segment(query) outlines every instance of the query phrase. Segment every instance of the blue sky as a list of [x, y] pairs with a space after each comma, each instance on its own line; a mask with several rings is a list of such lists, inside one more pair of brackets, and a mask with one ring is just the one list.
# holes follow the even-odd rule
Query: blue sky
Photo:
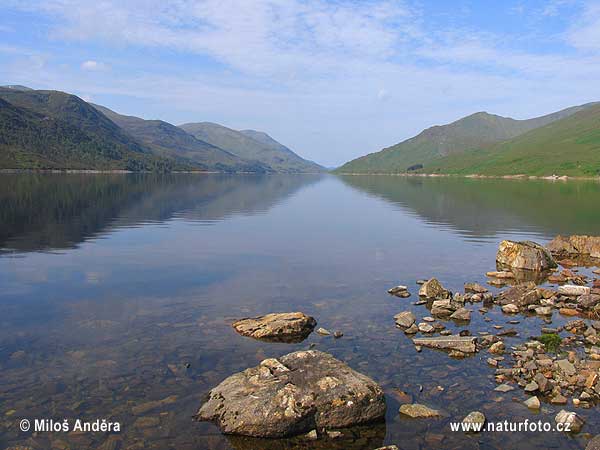
[[417, 1], [207, 0], [203, 1], [33, 0], [24, 1], [0, 0], [0, 84], [24, 84], [37, 89], [56, 89], [70, 92], [125, 114], [162, 119], [176, 124], [195, 121], [212, 121], [237, 129], [251, 128], [265, 131], [303, 156], [330, 167], [404, 140], [429, 126], [448, 122], [481, 110], [518, 118], [527, 118], [585, 102], [600, 100], [600, 0], [523, 1]]

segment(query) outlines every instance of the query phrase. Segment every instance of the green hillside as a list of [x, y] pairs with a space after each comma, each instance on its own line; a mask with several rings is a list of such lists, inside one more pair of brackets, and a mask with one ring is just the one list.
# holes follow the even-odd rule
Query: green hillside
[[600, 104], [596, 104], [573, 115], [540, 128], [535, 129], [513, 139], [486, 148], [446, 157], [433, 162], [422, 171], [431, 172], [460, 174], [513, 175], [522, 174], [542, 176], [554, 175], [587, 176], [600, 176]]
[[169, 123], [159, 120], [146, 120], [138, 117], [122, 115], [100, 105], [92, 105], [126, 132], [149, 148], [157, 154], [168, 157], [190, 162], [206, 170], [229, 172], [243, 171], [248, 172], [268, 172], [272, 170], [263, 163], [239, 156], [194, 136], [184, 130]]
[[426, 170], [436, 160], [472, 150], [481, 149], [518, 136], [529, 131], [565, 118], [589, 107], [591, 105], [583, 105], [566, 109], [555, 113], [540, 117], [526, 120], [517, 120], [481, 112], [466, 117], [447, 125], [431, 127], [414, 137], [379, 152], [367, 155], [349, 162], [336, 170], [340, 173], [394, 173], [410, 171], [423, 166]]
[[252, 130], [239, 131], [228, 128], [218, 124], [206, 122], [184, 124], [179, 127], [199, 139], [226, 150], [244, 159], [258, 161], [270, 167], [275, 171], [292, 173], [307, 172], [323, 172], [323, 168], [317, 164], [303, 159], [288, 148], [273, 139], [265, 133]]
[[58, 91], [41, 91], [0, 88], [0, 169], [78, 169], [152, 171], [166, 171], [187, 166], [179, 166], [171, 160], [155, 156], [119, 128], [102, 114], [78, 97]]

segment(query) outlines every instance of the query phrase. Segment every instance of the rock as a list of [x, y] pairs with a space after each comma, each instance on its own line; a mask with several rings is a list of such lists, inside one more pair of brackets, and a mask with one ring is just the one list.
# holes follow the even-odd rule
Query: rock
[[585, 449], [586, 450], [600, 450], [600, 435], [596, 435], [591, 441], [589, 441]]
[[541, 245], [531, 241], [524, 241], [518, 242], [505, 240], [500, 243], [496, 258], [498, 264], [513, 268], [537, 271], [543, 271], [558, 267], [549, 251]]
[[566, 316], [573, 317], [571, 316], [576, 316], [580, 313], [575, 309], [569, 308], [560, 308], [559, 311], [560, 314]]
[[408, 289], [407, 286], [400, 285], [389, 289], [388, 290], [387, 292], [390, 294], [395, 295], [399, 294], [403, 292], [407, 292]]
[[442, 298], [446, 295], [447, 291], [443, 287], [436, 278], [432, 278], [425, 282], [421, 287], [419, 291], [419, 296], [424, 297], [429, 299]]
[[343, 436], [343, 433], [339, 431], [326, 431], [327, 436], [331, 439], [336, 439]]
[[431, 314], [438, 316], [447, 316], [453, 313], [455, 309], [452, 304], [451, 299], [445, 299], [441, 300], [436, 300], [432, 303]]
[[252, 338], [272, 341], [295, 342], [299, 342], [305, 339], [313, 330], [316, 325], [315, 319], [300, 312], [292, 312], [290, 313], [274, 313], [252, 318], [245, 318], [237, 321], [232, 324], [233, 328], [239, 333]]
[[390, 445], [388, 446], [380, 447], [373, 450], [399, 450], [399, 448], [395, 445]]
[[567, 403], [568, 399], [562, 395], [560, 394], [556, 394], [550, 401], [551, 403], [557, 405], [564, 405]]
[[342, 337], [344, 336], [342, 335], [344, 335], [342, 331], [341, 331], [338, 330], [333, 333], [334, 338], [338, 339]]
[[414, 334], [418, 333], [419, 330], [416, 324], [414, 324], [410, 326], [410, 327], [405, 330], [404, 331], [405, 334]]
[[414, 338], [412, 343], [425, 347], [446, 350], [454, 350], [466, 353], [475, 353], [476, 349], [476, 337], [468, 336], [463, 337], [463, 336], [452, 335], [450, 336], [444, 336], [429, 338]]
[[525, 392], [534, 392], [538, 390], [539, 388], [538, 384], [534, 381], [530, 381], [524, 388]]
[[415, 323], [416, 319], [415, 315], [411, 312], [409, 311], [405, 311], [395, 315], [394, 318], [396, 325], [402, 328], [408, 328]]
[[589, 294], [590, 294], [591, 290], [588, 286], [567, 285], [563, 285], [558, 287], [558, 293], [567, 296], [576, 297]]
[[480, 294], [490, 291], [487, 288], [477, 283], [465, 283], [464, 288], [465, 292], [469, 293]]
[[577, 300], [579, 306], [585, 309], [589, 309], [594, 308], [599, 302], [600, 304], [600, 295], [592, 294], [585, 294], [580, 296], [579, 296]]
[[316, 428], [341, 428], [382, 419], [386, 409], [383, 390], [370, 378], [353, 370], [348, 365], [321, 351], [310, 350], [291, 353], [276, 359], [272, 358], [264, 360], [257, 366], [232, 375], [210, 391], [205, 402], [198, 411], [197, 420], [214, 421], [224, 433], [261, 437], [282, 437], [306, 433]]
[[478, 411], [474, 411], [470, 413], [463, 419], [462, 423], [466, 425], [471, 424], [473, 425], [469, 425], [469, 431], [478, 432], [482, 431], [484, 423], [485, 425], [486, 419], [484, 414]]
[[314, 430], [312, 430], [304, 435], [304, 438], [308, 440], [316, 440], [318, 439], [318, 435], [316, 430], [312, 429]]
[[486, 362], [491, 366], [493, 367], [497, 367], [498, 365], [498, 361], [492, 358], [488, 358]]
[[493, 390], [495, 391], [505, 393], [511, 391], [515, 389], [514, 387], [507, 384], [503, 384], [498, 386]]
[[471, 317], [471, 311], [465, 308], [459, 308], [459, 309], [452, 313], [450, 316], [451, 319], [463, 321], [470, 321]]
[[435, 322], [435, 319], [432, 317], [427, 316], [423, 318], [423, 321], [432, 323]]
[[538, 304], [541, 297], [541, 293], [533, 282], [527, 282], [512, 287], [502, 292], [498, 296], [498, 301], [501, 305], [514, 304], [519, 307], [526, 307], [532, 304]]
[[535, 313], [539, 315], [546, 316], [550, 316], [553, 314], [553, 310], [552, 307], [548, 306], [544, 306], [542, 307], [538, 307], [534, 309]]
[[423, 322], [418, 324], [418, 330], [423, 333], [431, 333], [435, 331], [435, 328], [431, 325], [429, 323]]
[[325, 336], [331, 335], [331, 332], [328, 330], [324, 328], [319, 328], [315, 331], [320, 335]]
[[500, 354], [504, 353], [505, 349], [505, 344], [501, 341], [497, 341], [499, 342], [494, 343], [490, 346], [488, 351], [493, 354]]
[[541, 405], [539, 398], [537, 396], [533, 396], [526, 400], [524, 403], [529, 409], [538, 410], [540, 409]]
[[555, 420], [557, 424], [562, 424], [564, 432], [572, 432], [576, 433], [580, 431], [583, 426], [585, 422], [577, 413], [564, 410], [562, 410], [556, 415]]
[[515, 314], [519, 312], [519, 307], [514, 304], [510, 303], [502, 306], [502, 310], [504, 313], [511, 314]]
[[401, 414], [403, 414], [413, 418], [426, 418], [439, 417], [440, 415], [440, 411], [432, 409], [424, 405], [418, 404], [414, 404], [405, 404], [401, 405], [399, 410]]
[[568, 237], [564, 237], [559, 235], [549, 243], [547, 247], [550, 252], [559, 256], [589, 256], [593, 258], [600, 258], [600, 237], [596, 237], [583, 235], [573, 235]]
[[570, 376], [575, 375], [576, 371], [575, 367], [571, 362], [566, 359], [556, 361], [556, 365], [559, 370], [564, 374], [567, 376]]
[[515, 278], [515, 274], [509, 271], [491, 271], [493, 272], [488, 272], [487, 271], [486, 276], [494, 278], [503, 279], [511, 279]]

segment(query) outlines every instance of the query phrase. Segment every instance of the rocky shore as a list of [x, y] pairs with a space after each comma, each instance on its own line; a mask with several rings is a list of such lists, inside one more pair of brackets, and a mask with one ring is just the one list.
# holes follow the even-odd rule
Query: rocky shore
[[[437, 350], [445, 352], [451, 358], [467, 358], [482, 354], [497, 385], [494, 392], [501, 394], [520, 389], [526, 395], [522, 405], [533, 413], [542, 409], [544, 403], [562, 407], [554, 419], [556, 423], [569, 424], [571, 434], [586, 429], [585, 409], [594, 407], [600, 400], [600, 282], [600, 269], [594, 269], [591, 276], [579, 272], [578, 265], [600, 265], [600, 238], [585, 236], [558, 237], [546, 246], [529, 241], [501, 241], [496, 257], [497, 271], [486, 272], [489, 287], [478, 283], [465, 283], [462, 292], [450, 292], [436, 277], [417, 281], [419, 299], [411, 303], [425, 311], [421, 318], [412, 310], [401, 311], [393, 317], [396, 327], [411, 339], [417, 352]], [[383, 390], [376, 381], [356, 371], [330, 354], [313, 350], [306, 350], [263, 360], [259, 365], [230, 376], [209, 392], [197, 415], [197, 419], [215, 422], [223, 433], [257, 437], [279, 438], [299, 435], [308, 440], [331, 439], [341, 435], [343, 428], [382, 420], [387, 410]], [[232, 326], [240, 335], [282, 342], [300, 342], [314, 330], [317, 320], [300, 312], [271, 314], [235, 321]], [[537, 336], [523, 337], [513, 328], [490, 324], [489, 331], [478, 331], [475, 336], [469, 328], [473, 314], [479, 313], [485, 323], [493, 322], [485, 315], [496, 307], [514, 325], [535, 316], [544, 323]], [[412, 398], [403, 399], [397, 414], [417, 420], [435, 420], [446, 414], [430, 405], [415, 403]], [[464, 415], [453, 420], [469, 424], [484, 424], [487, 417], [480, 411], [464, 411]], [[397, 285], [387, 290], [390, 295], [406, 301], [412, 296], [408, 285]], [[554, 314], [572, 318], [560, 326], [552, 326]], [[320, 327], [315, 333], [325, 337], [333, 333]], [[600, 447], [596, 438], [589, 441], [588, 450]], [[334, 336], [341, 337], [342, 333], [337, 330]]]

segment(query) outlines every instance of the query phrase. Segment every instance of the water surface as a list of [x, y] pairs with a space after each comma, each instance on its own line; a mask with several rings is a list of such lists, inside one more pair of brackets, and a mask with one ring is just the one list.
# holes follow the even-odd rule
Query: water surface
[[[489, 433], [471, 436], [450, 432], [448, 423], [478, 409], [491, 420], [552, 420], [559, 408], [546, 404], [537, 416], [521, 405], [525, 397], [519, 389], [505, 395], [494, 392], [494, 372], [486, 364], [487, 352], [464, 360], [450, 359], [446, 354], [427, 350], [417, 354], [410, 340], [394, 326], [393, 315], [409, 308], [420, 318], [429, 314], [424, 306], [414, 306], [417, 279], [437, 276], [450, 290], [459, 290], [466, 281], [485, 282], [484, 272], [495, 269], [494, 258], [501, 239], [530, 239], [545, 243], [557, 234], [598, 234], [600, 227], [600, 184], [591, 182], [406, 178], [393, 176], [215, 175], [72, 175], [1, 175], [0, 186], [0, 448], [18, 444], [38, 448], [272, 449], [311, 448], [370, 449], [393, 443], [404, 449], [434, 448], [584, 448], [587, 435]], [[379, 382], [387, 393], [388, 413], [385, 423], [346, 430], [342, 439], [327, 442], [267, 441], [222, 436], [214, 425], [190, 420], [208, 390], [229, 375], [269, 358], [312, 345], [337, 357]], [[296, 309], [314, 316], [322, 327], [344, 331], [341, 340], [314, 334], [300, 344], [265, 343], [238, 336], [229, 325], [235, 318]], [[105, 418], [122, 422], [121, 434], [24, 433], [17, 430], [20, 418]], [[413, 400], [445, 411], [442, 420], [413, 421], [399, 417], [400, 390]], [[492, 324], [505, 325], [511, 319], [495, 309], [486, 315], [494, 320], [486, 323], [476, 307], [469, 327], [445, 323], [451, 330], [491, 331]], [[532, 316], [515, 325], [523, 338], [538, 334], [543, 322]], [[406, 300], [388, 296], [385, 289], [400, 283], [408, 285], [414, 296]], [[588, 420], [584, 431], [594, 433], [600, 425], [599, 414], [594, 409], [578, 411]], [[172, 397], [166, 403], [142, 413], [133, 413], [141, 403]]]

